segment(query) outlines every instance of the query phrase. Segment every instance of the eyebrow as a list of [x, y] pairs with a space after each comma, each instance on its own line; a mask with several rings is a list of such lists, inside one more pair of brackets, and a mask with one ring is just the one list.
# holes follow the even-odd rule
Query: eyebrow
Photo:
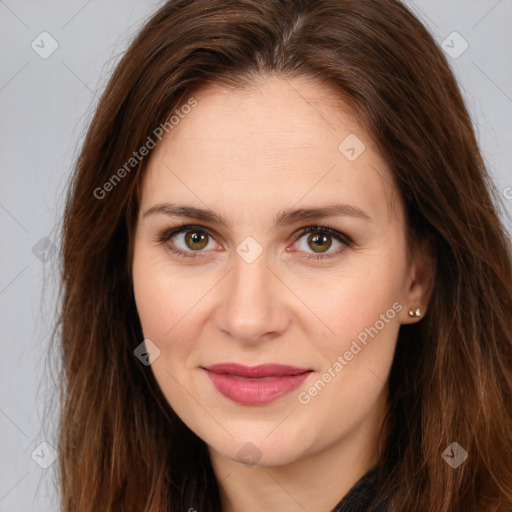
[[[371, 217], [364, 211], [356, 206], [343, 204], [333, 204], [315, 208], [288, 209], [280, 210], [274, 220], [275, 225], [282, 226], [293, 224], [300, 221], [311, 220], [315, 220], [327, 217], [340, 216], [345, 216], [358, 218], [370, 221]], [[186, 205], [179, 205], [166, 202], [157, 204], [145, 211], [143, 217], [155, 214], [162, 214], [174, 217], [185, 217], [221, 225], [229, 229], [232, 229], [232, 224], [220, 215], [209, 209], [204, 209]]]

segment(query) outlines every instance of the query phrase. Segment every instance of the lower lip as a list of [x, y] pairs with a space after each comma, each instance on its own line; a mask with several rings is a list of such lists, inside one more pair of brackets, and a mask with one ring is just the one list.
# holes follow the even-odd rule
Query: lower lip
[[302, 374], [289, 376], [273, 377], [266, 379], [252, 379], [239, 377], [229, 374], [220, 374], [205, 370], [214, 385], [218, 391], [228, 398], [238, 403], [248, 405], [263, 405], [274, 401], [284, 395], [288, 394], [301, 385], [304, 380], [309, 376], [311, 372], [307, 372]]

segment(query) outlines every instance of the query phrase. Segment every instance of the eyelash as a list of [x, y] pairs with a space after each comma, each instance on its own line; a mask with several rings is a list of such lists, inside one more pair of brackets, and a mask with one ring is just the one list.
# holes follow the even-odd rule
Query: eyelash
[[[165, 243], [175, 235], [185, 232], [193, 231], [197, 233], [204, 234], [212, 238], [215, 238], [210, 231], [198, 225], [181, 224], [171, 229], [164, 229], [157, 233], [154, 242]], [[325, 234], [331, 236], [347, 247], [353, 246], [353, 240], [346, 235], [325, 225], [326, 226], [309, 226], [300, 230], [297, 234], [294, 243], [300, 239], [304, 234], [313, 233]], [[167, 246], [168, 250], [181, 256], [189, 258], [201, 257], [200, 253], [205, 251], [184, 251], [178, 248], [174, 246]], [[339, 250], [332, 253], [318, 254], [309, 254], [304, 258], [313, 260], [328, 259], [340, 255], [344, 250], [340, 252]]]

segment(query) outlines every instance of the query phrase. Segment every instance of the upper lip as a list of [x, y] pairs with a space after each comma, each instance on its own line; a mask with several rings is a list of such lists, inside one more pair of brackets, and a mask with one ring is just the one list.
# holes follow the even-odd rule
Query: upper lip
[[288, 365], [274, 364], [263, 364], [251, 367], [235, 363], [221, 363], [202, 368], [213, 372], [223, 374], [230, 374], [247, 378], [255, 378], [276, 377], [297, 375], [312, 371], [311, 369], [302, 368]]

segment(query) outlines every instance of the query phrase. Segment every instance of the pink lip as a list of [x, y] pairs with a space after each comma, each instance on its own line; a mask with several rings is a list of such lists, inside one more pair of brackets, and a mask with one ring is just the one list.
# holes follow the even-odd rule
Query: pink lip
[[203, 368], [218, 391], [228, 398], [239, 403], [249, 405], [260, 405], [269, 403], [297, 388], [308, 376], [313, 370], [284, 365], [274, 364], [267, 364], [250, 367], [233, 363], [223, 363]]

